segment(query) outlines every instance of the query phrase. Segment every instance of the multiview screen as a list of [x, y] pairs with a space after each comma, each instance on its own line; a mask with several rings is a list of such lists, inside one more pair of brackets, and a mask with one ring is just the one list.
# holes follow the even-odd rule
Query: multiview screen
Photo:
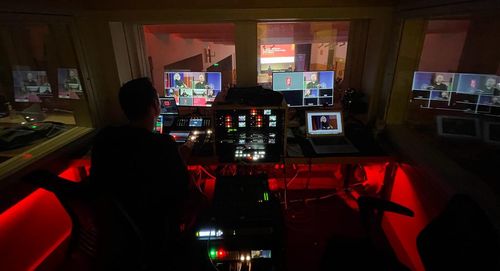
[[51, 97], [52, 95], [52, 90], [50, 84], [48, 80], [46, 71], [13, 71], [14, 93], [16, 103], [17, 102], [41, 102], [40, 97], [46, 96]]
[[419, 103], [421, 108], [433, 108], [451, 110], [464, 111], [474, 113], [481, 113], [495, 115], [500, 115], [500, 77], [496, 75], [485, 74], [452, 73], [434, 72], [415, 72], [414, 75], [412, 88], [413, 96], [413, 100]]
[[164, 82], [165, 96], [170, 97], [174, 97], [179, 106], [210, 106], [217, 95], [221, 90], [221, 73], [217, 72], [164, 72]]
[[47, 75], [47, 71], [41, 71], [31, 70], [29, 68], [22, 70], [13, 70], [14, 94], [15, 102], [42, 102], [42, 98], [54, 98], [54, 96], [65, 99], [80, 99], [83, 95], [82, 86], [78, 74], [78, 70], [75, 68], [58, 68], [57, 73], [58, 77], [56, 94], [55, 96]]
[[334, 71], [315, 71], [311, 72], [287, 72], [273, 73], [273, 90], [281, 92], [283, 94], [288, 105], [297, 107], [304, 106], [310, 106], [333, 105]]

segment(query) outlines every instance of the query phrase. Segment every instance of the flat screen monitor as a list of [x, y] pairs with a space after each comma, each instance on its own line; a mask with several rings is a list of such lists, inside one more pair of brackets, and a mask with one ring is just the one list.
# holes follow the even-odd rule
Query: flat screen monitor
[[41, 97], [51, 97], [53, 96], [51, 87], [47, 77], [47, 71], [22, 71], [16, 70], [13, 71], [14, 93], [14, 97], [16, 102], [41, 102]]
[[445, 137], [459, 138], [468, 139], [480, 139], [481, 136], [480, 131], [480, 124], [479, 120], [475, 118], [471, 118], [452, 116], [437, 116], [437, 129], [438, 135]]
[[272, 83], [274, 91], [278, 91], [283, 94], [288, 105], [294, 107], [320, 106], [325, 105], [333, 105], [334, 100], [333, 96], [334, 92], [334, 71], [312, 71], [308, 72], [285, 72], [273, 73]]
[[339, 136], [344, 134], [343, 125], [342, 113], [339, 111], [316, 111], [312, 112], [306, 112], [307, 137], [324, 136]]
[[449, 91], [455, 91], [454, 86], [456, 74], [455, 73], [433, 72], [415, 72], [413, 79], [412, 90], [416, 90]]
[[494, 75], [484, 74], [459, 74], [457, 90], [458, 93], [471, 94], [491, 95], [495, 95], [498, 90], [496, 90], [497, 84], [500, 80], [498, 76]]
[[75, 68], [57, 68], [58, 74], [58, 97], [65, 99], [80, 99], [80, 97], [83, 93], [81, 82], [78, 75], [78, 70]]
[[179, 106], [195, 106], [200, 107], [211, 106], [211, 104], [221, 90], [222, 79], [220, 72], [173, 72], [169, 71], [164, 73], [164, 82], [165, 96], [174, 98]]
[[178, 110], [175, 99], [174, 97], [163, 97], [159, 99], [160, 103], [160, 114], [165, 115], [178, 115]]
[[484, 131], [483, 133], [484, 141], [491, 144], [500, 145], [500, 122], [485, 122], [484, 125]]

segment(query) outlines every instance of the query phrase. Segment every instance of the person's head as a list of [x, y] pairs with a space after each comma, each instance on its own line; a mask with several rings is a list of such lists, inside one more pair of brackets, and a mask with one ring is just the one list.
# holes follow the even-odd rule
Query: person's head
[[470, 82], [470, 87], [473, 88], [477, 88], [477, 81], [474, 79], [473, 78]]
[[438, 74], [437, 76], [436, 74], [435, 81], [437, 84], [442, 84], [444, 80], [444, 76], [440, 74]]
[[33, 74], [30, 72], [29, 71], [26, 75], [27, 80], [31, 80], [29, 81], [33, 80]]
[[71, 79], [72, 78], [76, 77], [76, 71], [73, 69], [69, 69], [68, 71], [68, 75]]
[[180, 80], [181, 78], [180, 74], [179, 73], [175, 73], [174, 76], [174, 80]]
[[489, 89], [494, 87], [496, 83], [496, 80], [495, 79], [490, 77], [490, 78], [487, 79], [485, 83], [485, 86]]
[[493, 96], [491, 102], [493, 104], [500, 104], [500, 96]]
[[320, 121], [320, 122], [325, 123], [327, 122], [327, 120], [326, 116], [321, 116]]
[[154, 121], [160, 112], [159, 101], [157, 92], [149, 79], [150, 78], [142, 78], [134, 79], [126, 83], [120, 88], [119, 95], [119, 100], [121, 108], [129, 121], [142, 123], [146, 125], [153, 125]]
[[310, 78], [312, 82], [316, 82], [317, 80], [317, 76], [314, 72], [313, 74], [311, 74]]
[[204, 82], [205, 81], [205, 77], [204, 74], [200, 74], [198, 77], [198, 79], [200, 82]]

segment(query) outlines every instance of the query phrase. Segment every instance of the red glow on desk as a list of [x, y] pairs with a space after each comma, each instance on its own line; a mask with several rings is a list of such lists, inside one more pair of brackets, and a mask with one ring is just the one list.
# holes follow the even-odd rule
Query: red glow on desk
[[2, 270], [17, 271], [34, 270], [38, 267], [47, 259], [69, 238], [72, 227], [71, 220], [57, 199], [52, 193], [42, 189], [39, 189], [34, 192], [7, 210], [0, 214], [0, 265]]

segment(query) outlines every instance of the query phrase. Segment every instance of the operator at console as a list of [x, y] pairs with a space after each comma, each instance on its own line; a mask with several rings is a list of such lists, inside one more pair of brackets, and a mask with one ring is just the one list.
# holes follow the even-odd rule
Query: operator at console
[[99, 259], [99, 270], [144, 270], [144, 265], [149, 270], [181, 270], [176, 264], [182, 263], [183, 256], [179, 254], [179, 241], [182, 210], [189, 192], [189, 175], [185, 164], [182, 159], [175, 141], [168, 135], [156, 134], [152, 132], [156, 118], [161, 113], [157, 93], [148, 78], [140, 78], [128, 82], [121, 87], [119, 97], [121, 107], [130, 123], [121, 127], [109, 127], [102, 130], [96, 138], [92, 152], [91, 183], [108, 209], [103, 207], [100, 211], [104, 220], [100, 234]]

